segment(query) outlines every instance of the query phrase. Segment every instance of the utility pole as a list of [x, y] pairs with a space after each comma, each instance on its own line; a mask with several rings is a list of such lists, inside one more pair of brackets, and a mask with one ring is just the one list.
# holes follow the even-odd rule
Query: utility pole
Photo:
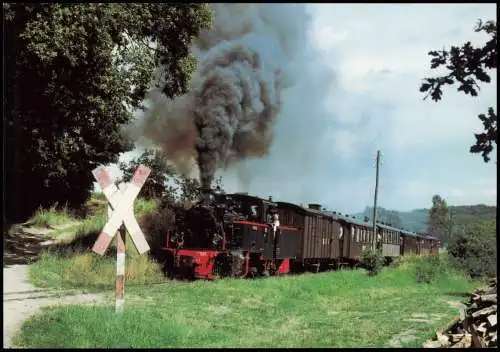
[[449, 218], [448, 235], [448, 242], [451, 242], [452, 232], [452, 225], [453, 227], [452, 219], [453, 213], [451, 207], [449, 213]]
[[377, 149], [376, 164], [376, 171], [375, 190], [374, 197], [373, 218], [373, 247], [374, 251], [376, 249], [377, 237], [377, 229], [376, 225], [377, 221], [377, 203], [378, 191], [379, 175], [380, 153], [379, 149], [378, 151]]

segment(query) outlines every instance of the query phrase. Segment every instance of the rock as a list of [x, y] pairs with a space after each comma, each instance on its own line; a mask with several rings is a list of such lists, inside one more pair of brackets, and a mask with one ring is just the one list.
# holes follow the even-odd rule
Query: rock
[[480, 301], [484, 303], [489, 302], [496, 304], [497, 302], [497, 295], [495, 294], [486, 294], [488, 295], [484, 295], [480, 296]]
[[492, 305], [494, 306], [487, 307], [471, 314], [472, 318], [477, 318], [481, 316], [488, 315], [492, 313], [496, 313], [497, 309], [497, 307], [496, 305]]
[[465, 334], [463, 338], [458, 342], [452, 346], [450, 347], [455, 348], [470, 348], [472, 344], [472, 335], [470, 334]]
[[496, 329], [497, 323], [497, 304], [496, 279], [491, 279], [489, 287], [478, 289], [472, 293], [466, 309], [460, 309], [460, 315], [450, 324], [446, 325], [436, 333], [436, 339], [432, 341], [427, 341], [424, 345], [425, 348], [441, 348], [445, 347], [458, 348], [481, 348], [488, 347], [492, 348], [497, 347], [497, 333]]
[[434, 340], [428, 340], [430, 341], [426, 341], [423, 346], [425, 348], [440, 348], [441, 346], [441, 345], [438, 341]]
[[449, 337], [451, 342], [454, 343], [458, 342], [459, 341], [463, 338], [465, 334], [461, 333], [463, 334], [450, 334]]
[[482, 334], [482, 335], [486, 335], [485, 334], [487, 331], [486, 323], [481, 323], [478, 327], [474, 326], [475, 330]]
[[438, 332], [436, 335], [437, 335], [437, 340], [440, 344], [442, 347], [446, 347], [450, 345], [451, 344], [447, 336], [442, 334]]
[[491, 327], [495, 327], [497, 324], [497, 314], [493, 314], [487, 317], [488, 323], [489, 323]]

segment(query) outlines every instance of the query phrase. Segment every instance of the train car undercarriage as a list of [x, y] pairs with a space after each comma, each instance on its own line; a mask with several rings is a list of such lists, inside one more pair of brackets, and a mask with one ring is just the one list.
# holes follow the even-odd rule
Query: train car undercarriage
[[166, 277], [171, 278], [202, 279], [211, 280], [228, 277], [235, 278], [249, 278], [262, 277], [286, 274], [290, 272], [290, 259], [285, 259], [265, 260], [262, 254], [258, 253], [252, 253], [248, 251], [224, 251], [164, 248], [167, 252], [164, 267], [164, 273]]

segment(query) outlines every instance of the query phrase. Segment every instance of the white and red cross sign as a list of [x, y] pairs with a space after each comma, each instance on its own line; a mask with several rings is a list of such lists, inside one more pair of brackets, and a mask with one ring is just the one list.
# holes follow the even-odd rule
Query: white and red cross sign
[[109, 203], [112, 209], [112, 213], [91, 250], [100, 255], [104, 255], [108, 247], [120, 226], [124, 224], [132, 239], [136, 248], [140, 254], [147, 252], [150, 248], [141, 229], [135, 218], [133, 211], [133, 204], [140, 191], [151, 171], [147, 166], [140, 165], [135, 172], [131, 181], [124, 186], [123, 190], [119, 190], [112, 181], [107, 168], [100, 166], [92, 171], [93, 174]]

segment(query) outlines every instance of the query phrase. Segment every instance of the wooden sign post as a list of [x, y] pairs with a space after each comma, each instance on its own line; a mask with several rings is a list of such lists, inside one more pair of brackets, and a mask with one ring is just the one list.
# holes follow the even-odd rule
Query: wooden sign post
[[115, 234], [117, 234], [117, 260], [116, 283], [116, 293], [115, 310], [119, 312], [123, 311], [124, 304], [125, 262], [125, 243], [126, 231], [127, 229], [139, 253], [143, 254], [150, 249], [145, 237], [136, 220], [133, 211], [133, 203], [140, 191], [150, 173], [150, 169], [144, 165], [140, 165], [134, 174], [131, 182], [120, 184], [119, 190], [111, 180], [108, 170], [104, 167], [99, 167], [93, 170], [93, 174], [109, 203], [108, 208], [108, 220], [91, 250], [102, 256], [109, 246]]

